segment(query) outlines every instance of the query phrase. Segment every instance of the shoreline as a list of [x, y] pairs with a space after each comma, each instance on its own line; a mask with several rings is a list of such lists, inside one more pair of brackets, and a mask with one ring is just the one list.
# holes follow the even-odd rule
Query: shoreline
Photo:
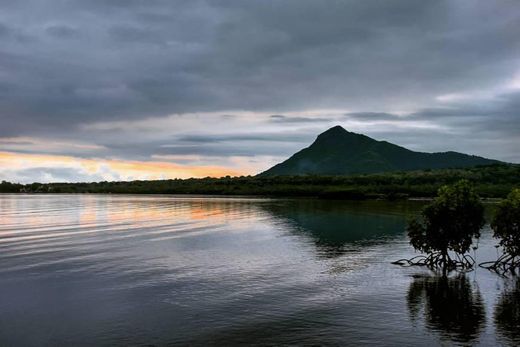
[[439, 188], [463, 180], [469, 181], [481, 198], [497, 199], [506, 197], [512, 189], [520, 187], [520, 165], [495, 165], [461, 169], [448, 169], [365, 174], [345, 176], [281, 176], [269, 177], [249, 176], [213, 178], [209, 177], [203, 178], [152, 180], [86, 182], [68, 183], [38, 183], [20, 184], [1, 181], [0, 186], [0, 193], [72, 193], [115, 194], [159, 194], [272, 197], [297, 197], [350, 200], [391, 200], [424, 199], [435, 197]]
[[[59, 193], [47, 192], [12, 192], [10, 193], [0, 192], [0, 196], [5, 195], [23, 195], [27, 196], [40, 195], [55, 195], [59, 196], [64, 195], [92, 195], [96, 196], [103, 195], [126, 196], [132, 195], [139, 196], [155, 196], [170, 197], [193, 198], [203, 198], [218, 199], [216, 198], [229, 199], [237, 198], [244, 199], [295, 199], [310, 200], [345, 201], [383, 201], [387, 202], [400, 201], [427, 202], [432, 201], [435, 197], [411, 197], [395, 199], [390, 199], [382, 197], [368, 197], [363, 199], [341, 198], [330, 198], [317, 196], [289, 195], [262, 195], [240, 194], [208, 194], [200, 193], [196, 194], [182, 193], [134, 193], [130, 192], [120, 193], [94, 192], [63, 192]], [[486, 203], [497, 203], [504, 199], [500, 197], [482, 197], [481, 200]]]

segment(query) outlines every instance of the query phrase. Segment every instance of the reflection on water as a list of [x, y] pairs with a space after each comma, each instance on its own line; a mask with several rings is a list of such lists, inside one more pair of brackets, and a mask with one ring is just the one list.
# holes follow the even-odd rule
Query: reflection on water
[[[414, 255], [405, 235], [406, 220], [422, 207], [417, 202], [353, 202], [310, 200], [111, 195], [0, 195], [0, 345], [26, 346], [55, 345], [336, 345], [437, 346], [439, 334], [448, 343], [495, 345], [502, 340], [513, 343], [517, 325], [518, 287], [497, 288], [497, 278], [487, 272], [471, 274], [478, 283], [469, 282], [466, 277], [446, 279], [411, 277], [417, 269], [394, 267], [390, 261]], [[490, 229], [485, 229], [479, 248], [480, 261], [494, 259], [496, 255]], [[486, 324], [484, 310], [495, 319]], [[498, 297], [496, 315], [491, 314]]]
[[501, 337], [505, 338], [505, 340], [513, 345], [520, 345], [520, 278], [517, 278], [508, 283], [510, 288], [506, 288], [500, 296], [496, 305], [494, 319], [497, 331]]
[[417, 211], [418, 206], [397, 202], [390, 204], [373, 201], [354, 202], [350, 201], [299, 200], [261, 205], [264, 209], [288, 225], [291, 232], [310, 236], [316, 245], [318, 255], [324, 257], [337, 257], [367, 242], [382, 242], [396, 236], [402, 236], [406, 226], [406, 220], [405, 216]]
[[444, 338], [460, 342], [468, 342], [477, 339], [482, 330], [485, 320], [485, 312], [482, 298], [478, 290], [473, 287], [466, 275], [459, 275], [455, 277], [435, 276], [429, 276], [417, 275], [414, 279], [409, 288], [407, 297], [409, 309], [412, 320], [416, 320], [423, 314], [427, 328], [441, 333]]

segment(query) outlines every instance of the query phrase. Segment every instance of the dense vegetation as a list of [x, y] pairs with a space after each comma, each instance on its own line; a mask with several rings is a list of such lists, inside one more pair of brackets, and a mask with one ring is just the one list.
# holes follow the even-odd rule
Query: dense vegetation
[[385, 141], [378, 141], [367, 136], [350, 132], [339, 126], [336, 126], [319, 135], [315, 141], [308, 147], [298, 152], [285, 161], [260, 174], [262, 176], [293, 175], [311, 174], [320, 175], [339, 175], [377, 173], [384, 172], [433, 169], [473, 167], [479, 165], [488, 165], [500, 163], [497, 161], [455, 152], [431, 153], [416, 152]]
[[433, 269], [442, 269], [443, 273], [460, 268], [469, 269], [473, 267], [475, 260], [467, 254], [473, 242], [480, 237], [480, 230], [485, 223], [484, 216], [484, 207], [478, 196], [471, 185], [467, 180], [461, 180], [455, 184], [441, 187], [436, 198], [423, 209], [420, 218], [410, 222], [407, 228], [410, 244], [417, 250], [428, 255], [419, 256], [409, 260], [404, 259], [395, 263], [403, 265], [423, 265]]
[[496, 212], [492, 221], [491, 226], [494, 232], [494, 237], [500, 240], [499, 245], [503, 250], [503, 254], [497, 261], [484, 263], [480, 265], [503, 274], [510, 271], [515, 273], [516, 269], [520, 267], [520, 189], [515, 189], [508, 195], [507, 199], [503, 200], [498, 206]]
[[2, 181], [0, 184], [0, 193], [14, 193], [19, 192], [24, 189], [24, 185], [20, 184], [12, 183], [6, 181]]
[[442, 185], [452, 184], [462, 179], [466, 179], [475, 186], [476, 192], [482, 197], [505, 197], [514, 187], [520, 187], [520, 165], [502, 165], [498, 165], [461, 169], [450, 169], [347, 176], [300, 176], [254, 177], [250, 176], [214, 178], [119, 182], [75, 183], [51, 183], [47, 184], [35, 183], [24, 185], [1, 182], [0, 192], [61, 193], [115, 193], [188, 194], [245, 195], [286, 196], [306, 196], [353, 199], [378, 198], [433, 197]]

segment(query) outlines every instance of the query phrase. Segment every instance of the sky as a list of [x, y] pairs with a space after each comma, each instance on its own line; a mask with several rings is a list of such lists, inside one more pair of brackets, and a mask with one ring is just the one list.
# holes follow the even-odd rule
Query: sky
[[335, 125], [419, 151], [434, 152], [451, 150], [512, 162], [520, 162], [520, 2], [515, 0], [392, 1], [222, 0], [205, 1], [193, 0], [0, 0], [0, 179], [14, 182], [91, 181], [177, 178], [257, 174], [311, 143], [318, 134]]

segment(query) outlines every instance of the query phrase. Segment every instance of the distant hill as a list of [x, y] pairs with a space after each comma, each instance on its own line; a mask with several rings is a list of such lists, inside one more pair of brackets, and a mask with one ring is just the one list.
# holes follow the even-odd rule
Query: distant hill
[[367, 136], [350, 132], [339, 126], [335, 126], [319, 135], [315, 141], [308, 147], [296, 153], [288, 159], [259, 174], [259, 176], [302, 175], [343, 175], [373, 173], [396, 171], [406, 171], [430, 169], [457, 168], [473, 167], [480, 165], [488, 165], [501, 163], [500, 161], [488, 159], [481, 157], [454, 152], [428, 153], [413, 151], [386, 141], [378, 141]]

